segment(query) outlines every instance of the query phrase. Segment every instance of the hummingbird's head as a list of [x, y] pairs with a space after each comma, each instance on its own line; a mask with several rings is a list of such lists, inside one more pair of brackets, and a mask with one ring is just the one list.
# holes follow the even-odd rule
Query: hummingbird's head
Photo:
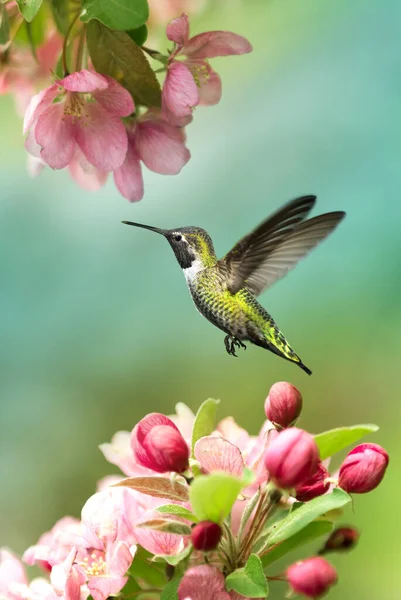
[[128, 221], [123, 221], [123, 223], [147, 229], [163, 235], [167, 240], [172, 248], [179, 264], [183, 270], [193, 267], [201, 269], [208, 266], [212, 266], [217, 262], [212, 240], [206, 231], [200, 228], [190, 226], [167, 230]]

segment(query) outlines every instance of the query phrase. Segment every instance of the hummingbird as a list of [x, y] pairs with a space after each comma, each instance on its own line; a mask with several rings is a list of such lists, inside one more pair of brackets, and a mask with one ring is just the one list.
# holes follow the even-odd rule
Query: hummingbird
[[240, 348], [246, 349], [245, 340], [266, 349], [283, 358], [296, 364], [308, 374], [313, 374], [292, 348], [270, 315], [256, 299], [262, 292], [280, 279], [317, 245], [331, 233], [345, 216], [343, 211], [331, 212], [307, 219], [316, 202], [316, 195], [306, 195], [288, 202], [242, 239], [221, 259], [217, 259], [211, 237], [204, 229], [192, 226], [169, 229], [164, 229], [125, 220], [124, 224], [142, 228], [161, 234], [168, 241], [183, 272], [191, 295], [197, 310], [208, 320], [226, 334], [224, 341], [228, 355], [237, 356], [236, 351]]

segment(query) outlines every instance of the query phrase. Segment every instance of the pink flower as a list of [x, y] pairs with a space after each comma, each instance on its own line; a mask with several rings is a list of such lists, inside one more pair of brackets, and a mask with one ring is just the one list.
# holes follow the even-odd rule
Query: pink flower
[[190, 153], [185, 144], [185, 135], [183, 130], [168, 123], [160, 113], [152, 110], [127, 125], [128, 143], [128, 149], [123, 164], [114, 171], [115, 184], [122, 195], [130, 201], [137, 201], [142, 199], [144, 191], [141, 163], [142, 162], [152, 171], [160, 174], [169, 175], [178, 174], [190, 158]]
[[351, 527], [340, 527], [333, 530], [319, 554], [324, 554], [330, 552], [347, 551], [353, 549], [356, 545], [359, 539], [360, 535], [359, 531], [355, 528]]
[[335, 569], [324, 558], [318, 557], [313, 557], [302, 561], [300, 561], [290, 566], [287, 570], [287, 579], [293, 591], [299, 594], [303, 594], [309, 598], [318, 598], [324, 595], [330, 587], [337, 583], [337, 574]]
[[329, 477], [329, 473], [322, 463], [320, 462], [314, 474], [303, 482], [303, 483], [295, 488], [295, 496], [298, 501], [306, 502], [318, 496], [325, 494], [329, 490], [330, 484], [327, 480]]
[[204, 473], [210, 473], [216, 471], [225, 472], [237, 477], [241, 477], [245, 466], [240, 450], [233, 444], [222, 438], [211, 436], [206, 436], [199, 439], [195, 445], [194, 454], [196, 459], [200, 464], [201, 468]]
[[[189, 543], [189, 538], [176, 534], [159, 531], [155, 529], [138, 526], [142, 523], [155, 519], [160, 519], [160, 513], [153, 510], [149, 510], [143, 514], [136, 524], [135, 533], [137, 543], [149, 552], [155, 555], [174, 556], [181, 553]], [[159, 506], [165, 503], [158, 501]]]
[[316, 443], [311, 435], [305, 431], [294, 427], [284, 430], [274, 439], [267, 449], [264, 458], [266, 467], [272, 479], [280, 488], [287, 489], [291, 489], [302, 484], [312, 476], [316, 472], [319, 462], [319, 452]]
[[119, 467], [124, 474], [128, 476], [145, 476], [153, 473], [152, 471], [143, 467], [136, 462], [131, 448], [131, 443], [130, 441], [131, 433], [127, 431], [118, 431], [113, 436], [110, 443], [104, 443], [99, 446], [99, 448], [108, 462]]
[[77, 539], [82, 536], [82, 525], [80, 521], [72, 517], [67, 516], [57, 521], [51, 530], [45, 533], [41, 536], [36, 544], [30, 547], [24, 552], [23, 559], [28, 565], [38, 564], [44, 571], [51, 571], [52, 567], [57, 564], [64, 561], [71, 550], [77, 543]]
[[28, 583], [24, 568], [20, 560], [6, 548], [0, 548], [0, 597], [9, 600], [14, 600], [19, 597], [18, 594], [18, 585], [27, 585]]
[[[253, 48], [246, 39], [233, 33], [224, 31], [214, 31], [202, 33], [191, 38], [189, 36], [189, 22], [187, 14], [182, 14], [180, 18], [175, 19], [168, 24], [166, 31], [168, 39], [174, 42], [174, 48], [168, 59], [167, 74], [164, 84], [162, 97], [164, 111], [170, 122], [179, 125], [186, 125], [191, 119], [193, 108], [198, 105], [212, 105], [218, 103], [221, 97], [221, 81], [219, 76], [208, 63], [207, 59], [219, 56], [238, 55], [250, 52]], [[183, 60], [176, 60], [183, 56], [187, 57]]]
[[211, 521], [202, 521], [194, 526], [191, 533], [191, 540], [195, 549], [205, 551], [209, 551], [215, 549], [219, 543], [222, 535], [222, 530], [219, 524]]
[[226, 590], [224, 577], [220, 571], [216, 568], [208, 565], [202, 565], [189, 568], [182, 579], [178, 588], [178, 600], [230, 600], [231, 596]]
[[298, 389], [286, 382], [276, 382], [271, 388], [265, 402], [265, 414], [270, 421], [282, 428], [290, 427], [294, 424], [300, 415], [302, 408], [302, 397]]
[[151, 413], [144, 418], [136, 425], [131, 434], [131, 447], [137, 462], [141, 465], [160, 473], [174, 471], [179, 473], [184, 471], [188, 468], [189, 452], [188, 446], [175, 424], [167, 416], [157, 413]]
[[350, 493], [365, 493], [373, 490], [379, 485], [383, 478], [389, 462], [389, 457], [387, 452], [380, 445], [367, 443], [359, 445], [350, 452], [345, 459], [340, 468], [339, 475], [339, 487]]
[[71, 163], [78, 146], [89, 163], [101, 171], [114, 170], [121, 166], [127, 153], [128, 143], [127, 133], [120, 118], [130, 115], [134, 110], [134, 103], [129, 93], [118, 83], [110, 77], [86, 70], [81, 70], [58, 81], [32, 98], [25, 115], [24, 132], [30, 131], [26, 141], [26, 149], [32, 154], [42, 159], [46, 164], [55, 169], [62, 169]]

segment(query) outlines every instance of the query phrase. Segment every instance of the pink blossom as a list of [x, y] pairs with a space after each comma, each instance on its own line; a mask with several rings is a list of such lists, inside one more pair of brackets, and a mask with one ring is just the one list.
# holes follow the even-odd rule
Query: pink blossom
[[183, 130], [168, 123], [158, 111], [152, 110], [127, 125], [128, 143], [128, 150], [123, 163], [114, 173], [114, 177], [117, 188], [124, 197], [131, 201], [137, 201], [142, 199], [144, 191], [141, 162], [145, 164], [148, 169], [159, 174], [170, 175], [178, 174], [190, 158], [190, 153], [185, 144], [185, 135]]
[[99, 448], [108, 462], [119, 467], [124, 474], [128, 476], [141, 476], [148, 475], [154, 472], [136, 463], [131, 447], [130, 436], [131, 438], [131, 433], [127, 431], [118, 431], [113, 436], [110, 443], [104, 443], [99, 446]]
[[41, 536], [36, 544], [30, 547], [24, 552], [23, 559], [28, 565], [32, 565], [37, 564], [46, 571], [50, 571], [53, 566], [65, 560], [66, 557], [82, 535], [82, 526], [80, 520], [67, 516], [61, 519], [54, 525], [52, 529]]
[[[212, 69], [207, 59], [219, 56], [238, 55], [252, 51], [252, 47], [246, 39], [232, 32], [220, 31], [210, 31], [189, 38], [189, 22], [187, 14], [182, 14], [179, 18], [172, 20], [168, 25], [166, 31], [168, 39], [174, 42], [174, 48], [168, 59], [167, 74], [163, 89], [163, 107], [166, 115], [171, 122], [178, 125], [186, 125], [191, 118], [193, 108], [198, 105], [212, 105], [218, 103], [221, 97], [221, 81], [219, 75]], [[181, 60], [184, 55], [185, 59]]]
[[282, 428], [290, 427], [294, 424], [300, 415], [302, 408], [302, 397], [298, 389], [287, 382], [276, 382], [271, 388], [265, 402], [265, 414], [270, 421]]
[[226, 590], [224, 577], [220, 571], [216, 568], [208, 565], [200, 565], [188, 569], [182, 579], [178, 588], [178, 600], [230, 600], [231, 596]]
[[310, 598], [319, 598], [327, 593], [328, 589], [332, 586], [337, 583], [337, 573], [333, 566], [323, 558], [319, 557], [311, 557], [311, 558], [295, 563], [287, 569], [287, 578], [291, 588], [295, 593], [302, 594]]
[[225, 472], [237, 477], [241, 477], [245, 466], [240, 450], [233, 444], [225, 439], [213, 436], [207, 436], [199, 439], [195, 445], [194, 454], [196, 459], [200, 464], [201, 469], [205, 473], [210, 473], [216, 471]]
[[[160, 513], [154, 510], [150, 510], [142, 514], [144, 515], [136, 522], [135, 535], [138, 543], [149, 552], [156, 555], [174, 556], [182, 552], [188, 544], [190, 540], [183, 536], [159, 531], [158, 530], [139, 526], [142, 523], [155, 519], [155, 518], [160, 519]], [[165, 503], [166, 502], [159, 502], [158, 505]]]
[[382, 480], [386, 471], [389, 462], [389, 458], [388, 454], [384, 448], [376, 444], [367, 443], [359, 445], [349, 452], [340, 468], [339, 475], [339, 487], [350, 493], [366, 493], [376, 488]]
[[179, 473], [184, 471], [188, 468], [189, 452], [188, 446], [175, 424], [167, 417], [159, 413], [151, 413], [146, 416], [136, 425], [131, 434], [131, 447], [136, 460], [141, 465], [160, 473], [174, 471]]
[[301, 485], [296, 487], [295, 492], [295, 496], [298, 501], [305, 502], [324, 494], [329, 490], [330, 484], [327, 480], [329, 478], [329, 474], [324, 465], [320, 462], [314, 474], [303, 482]]
[[130, 115], [134, 110], [134, 103], [129, 93], [118, 83], [110, 77], [86, 70], [81, 70], [58, 81], [32, 98], [25, 115], [24, 124], [24, 132], [29, 132], [26, 142], [27, 151], [42, 159], [46, 164], [55, 169], [62, 169], [72, 162], [78, 146], [89, 163], [101, 171], [116, 170], [124, 161], [128, 146], [127, 132], [120, 118]]
[[198, 550], [207, 551], [214, 550], [219, 543], [222, 535], [222, 530], [219, 524], [212, 521], [201, 521], [194, 526], [191, 533], [191, 540], [194, 548]]
[[9, 600], [14, 600], [18, 598], [18, 585], [27, 585], [28, 583], [23, 565], [17, 557], [6, 548], [0, 548], [0, 597]]

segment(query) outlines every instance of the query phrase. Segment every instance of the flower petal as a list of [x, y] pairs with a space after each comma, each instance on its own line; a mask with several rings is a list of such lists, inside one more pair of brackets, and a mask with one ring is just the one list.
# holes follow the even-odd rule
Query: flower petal
[[182, 579], [178, 588], [178, 600], [230, 600], [230, 596], [225, 589], [225, 584], [224, 577], [220, 571], [215, 567], [207, 565], [202, 565], [189, 568]]
[[136, 552], [136, 547], [134, 546], [129, 547], [126, 542], [121, 541], [116, 543], [112, 549], [111, 556], [107, 556], [107, 561], [108, 569], [109, 573], [115, 576], [125, 576], [128, 570], [132, 563], [134, 556]]
[[66, 167], [72, 159], [76, 145], [74, 131], [72, 121], [70, 116], [64, 114], [64, 105], [60, 103], [56, 104], [52, 104], [40, 117], [35, 128], [35, 135], [36, 141], [42, 148], [40, 157], [46, 164], [55, 169], [61, 169]]
[[253, 48], [247, 39], [234, 33], [225, 31], [210, 31], [192, 37], [185, 45], [183, 52], [188, 58], [192, 57], [198, 59], [211, 58], [219, 56], [238, 55], [251, 52]]
[[199, 105], [215, 105], [220, 101], [222, 93], [222, 85], [220, 77], [208, 64], [209, 69], [209, 73], [205, 80], [200, 80], [199, 94], [200, 98], [199, 101]]
[[167, 75], [163, 87], [163, 99], [168, 109], [178, 117], [185, 117], [191, 115], [193, 107], [199, 103], [199, 93], [198, 88], [190, 71], [182, 62], [173, 62], [168, 69]]
[[78, 147], [68, 167], [71, 176], [78, 184], [83, 189], [89, 191], [96, 191], [102, 187], [107, 181], [108, 173], [97, 169], [87, 161], [81, 150]]
[[100, 90], [106, 90], [109, 84], [106, 77], [95, 72], [84, 69], [73, 73], [56, 82], [58, 84], [68, 91], [75, 92], [94, 92]]
[[120, 119], [116, 116], [112, 115], [97, 103], [88, 103], [86, 106], [87, 118], [83, 118], [75, 123], [76, 131], [76, 141], [89, 162], [101, 171], [110, 171], [119, 168], [123, 163], [127, 152], [128, 142], [126, 129]]
[[124, 577], [98, 576], [90, 577], [87, 585], [91, 595], [94, 600], [106, 600], [110, 596], [116, 596], [126, 584], [128, 580], [128, 577]]
[[195, 446], [194, 452], [196, 460], [200, 463], [202, 471], [206, 473], [210, 473], [216, 471], [225, 472], [237, 477], [241, 477], [243, 473], [244, 463], [240, 450], [234, 445], [228, 441], [222, 438], [210, 436], [206, 436], [199, 439]]
[[34, 121], [38, 119], [41, 114], [45, 111], [52, 102], [59, 92], [58, 85], [52, 85], [33, 96], [26, 110], [24, 118], [23, 129], [24, 135], [29, 129], [32, 125]]
[[183, 141], [180, 140], [175, 127], [162, 120], [156, 120], [154, 121], [146, 121], [138, 124], [136, 131], [136, 145], [139, 156], [146, 166], [151, 170], [158, 173], [168, 175], [173, 175], [179, 173], [182, 168], [190, 159], [190, 153]]
[[116, 186], [120, 193], [131, 202], [139, 201], [143, 198], [144, 190], [142, 171], [138, 154], [133, 143], [129, 143], [128, 148], [124, 162], [121, 167], [120, 167], [114, 171], [114, 178]]
[[167, 26], [166, 30], [167, 38], [180, 46], [183, 46], [187, 43], [189, 35], [189, 20], [187, 15], [184, 12], [180, 17], [173, 19]]
[[102, 76], [107, 80], [108, 84], [107, 89], [94, 92], [93, 95], [100, 104], [110, 113], [117, 116], [124, 117], [128, 116], [135, 111], [135, 104], [129, 92], [120, 84], [116, 80], [109, 76]]

